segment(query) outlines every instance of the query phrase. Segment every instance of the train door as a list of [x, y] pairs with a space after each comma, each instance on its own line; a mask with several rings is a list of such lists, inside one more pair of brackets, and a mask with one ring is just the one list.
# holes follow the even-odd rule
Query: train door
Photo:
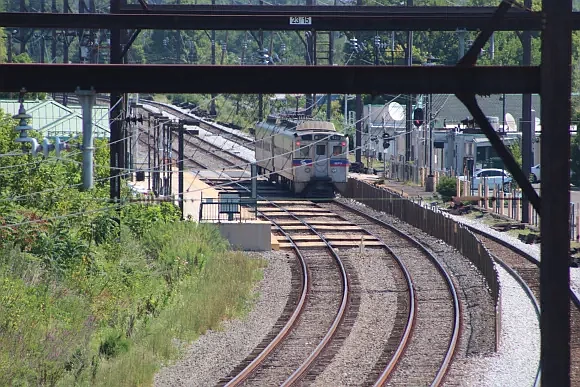
[[314, 163], [315, 177], [328, 177], [328, 167], [329, 161], [327, 151], [327, 143], [317, 143], [315, 146]]

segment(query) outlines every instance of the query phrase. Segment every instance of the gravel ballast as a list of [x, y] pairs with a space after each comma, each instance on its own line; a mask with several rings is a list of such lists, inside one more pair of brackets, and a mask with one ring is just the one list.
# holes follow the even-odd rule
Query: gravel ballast
[[215, 385], [236, 366], [246, 358], [270, 331], [283, 311], [289, 295], [292, 274], [289, 261], [295, 259], [293, 255], [280, 251], [273, 251], [260, 254], [260, 258], [268, 260], [268, 265], [264, 272], [264, 278], [256, 288], [259, 296], [251, 311], [247, 316], [239, 320], [226, 321], [223, 325], [223, 331], [210, 331], [203, 335], [189, 346], [184, 356], [174, 364], [163, 368], [155, 377], [154, 386], [206, 386]]
[[460, 385], [467, 386], [533, 386], [538, 368], [540, 355], [540, 331], [539, 324], [535, 310], [530, 300], [517, 281], [502, 268], [497, 266], [501, 282], [502, 320], [502, 330], [499, 351], [491, 356], [485, 357], [478, 357], [463, 365], [464, 369], [464, 375]]
[[[340, 385], [344, 386], [359, 385], [364, 381], [383, 352], [384, 344], [388, 341], [397, 311], [397, 279], [392, 276], [400, 271], [393, 267], [392, 259], [381, 249], [366, 249], [361, 256], [359, 249], [340, 249], [338, 254], [342, 257], [348, 257], [350, 264], [357, 272], [360, 285], [360, 305], [356, 320], [349, 335], [331, 363], [317, 378], [313, 385], [320, 386]], [[401, 277], [400, 282], [404, 283]]]
[[[540, 338], [538, 319], [532, 304], [519, 284], [500, 267], [498, 267], [502, 289], [502, 331], [499, 351], [495, 354], [489, 346], [494, 342], [484, 338], [480, 343], [474, 342], [468, 346], [466, 357], [457, 356], [444, 384], [461, 386], [478, 385], [491, 385], [528, 386], [532, 384], [537, 370]], [[402, 230], [412, 232], [415, 237], [436, 251], [439, 246], [445, 246], [444, 243], [433, 238], [392, 216], [375, 211], [358, 203], [358, 207], [378, 218], [393, 224]], [[469, 316], [473, 321], [465, 321], [464, 331], [461, 340], [474, 340], [473, 333], [470, 338], [465, 332], [479, 329], [481, 323], [491, 324], [494, 320], [491, 316], [493, 306], [490, 295], [485, 298], [480, 296], [468, 296], [468, 305], [486, 300], [488, 306], [482, 317], [470, 310]], [[478, 280], [465, 278], [464, 265], [471, 266], [472, 270], [477, 270], [468, 260], [458, 255], [461, 259], [454, 261], [442, 260], [454, 275], [454, 279], [460, 282], [464, 294], [471, 291], [483, 279], [479, 273], [474, 273]], [[516, 241], [539, 256], [539, 249], [535, 246], [525, 245], [515, 238], [507, 236]], [[477, 228], [486, 226], [464, 218], [450, 216], [459, 219]], [[497, 237], [504, 237], [508, 235], [496, 232]], [[357, 203], [351, 200], [341, 199], [351, 204]], [[513, 377], [515, 368], [520, 376]], [[486, 328], [487, 333], [494, 331]]]

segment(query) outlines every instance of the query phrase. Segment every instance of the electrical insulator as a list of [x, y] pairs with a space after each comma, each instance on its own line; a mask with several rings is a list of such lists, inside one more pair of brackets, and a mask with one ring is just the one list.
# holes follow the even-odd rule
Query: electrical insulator
[[351, 38], [350, 41], [351, 50], [354, 52], [358, 52], [359, 48], [358, 44], [358, 40], [355, 38]]
[[125, 118], [125, 122], [127, 123], [131, 123], [136, 124], [137, 122], [142, 123], [143, 123], [143, 117], [141, 114], [137, 117], [138, 116], [128, 116]]

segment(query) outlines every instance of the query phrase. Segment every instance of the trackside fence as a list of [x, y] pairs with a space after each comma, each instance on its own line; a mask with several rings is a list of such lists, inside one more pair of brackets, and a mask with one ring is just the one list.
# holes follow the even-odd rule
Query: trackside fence
[[489, 252], [477, 239], [475, 235], [466, 228], [451, 219], [441, 212], [424, 207], [410, 200], [405, 199], [398, 194], [381, 187], [377, 187], [362, 181], [350, 178], [348, 183], [346, 192], [344, 196], [358, 201], [374, 209], [396, 217], [436, 238], [440, 239], [456, 249], [473, 263], [483, 275], [485, 279], [495, 304], [496, 313], [495, 320], [496, 352], [499, 346], [501, 327], [501, 298], [499, 276], [492, 258]]

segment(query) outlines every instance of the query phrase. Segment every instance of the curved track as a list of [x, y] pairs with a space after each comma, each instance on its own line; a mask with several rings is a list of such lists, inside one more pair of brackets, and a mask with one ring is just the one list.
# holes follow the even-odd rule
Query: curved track
[[[358, 280], [348, 261], [341, 260], [343, 248], [356, 246], [362, 239], [369, 248], [382, 249], [404, 279], [397, 289], [403, 302], [398, 302], [396, 319], [386, 343], [381, 343], [382, 352], [375, 363], [371, 364], [364, 385], [397, 384], [404, 381], [413, 385], [440, 385], [451, 362], [459, 336], [460, 308], [458, 298], [450, 278], [424, 246], [408, 236], [385, 230], [388, 225], [374, 222], [374, 227], [370, 226], [365, 216], [346, 206], [337, 205], [333, 213], [321, 206], [308, 202], [261, 203], [260, 211], [288, 241], [286, 247], [294, 249], [306, 267], [302, 290], [310, 289], [310, 295], [301, 294], [300, 303], [284, 327], [268, 345], [227, 379], [232, 386], [244, 383], [255, 385], [287, 385], [297, 382], [317, 383], [317, 378], [333, 360], [339, 349], [344, 346], [357, 316], [359, 292]], [[349, 242], [348, 232], [344, 232], [344, 237], [325, 231], [333, 221], [341, 222], [344, 230], [359, 228], [353, 223], [361, 223], [362, 218], [363, 235], [354, 235]], [[424, 278], [418, 275], [414, 285], [411, 280], [412, 270], [405, 266], [413, 256], [424, 258], [420, 270], [427, 271], [424, 266], [431, 266], [431, 273]], [[342, 277], [343, 289], [338, 303], [338, 277]], [[425, 291], [445, 293], [428, 298], [425, 298]], [[433, 285], [428, 291], [425, 287], [428, 281]], [[434, 335], [434, 329], [445, 332]], [[429, 339], [430, 345], [419, 345]], [[352, 222], [353, 217], [358, 217], [358, 222]], [[329, 264], [331, 255], [335, 263]], [[434, 313], [424, 312], [430, 308]], [[451, 313], [442, 313], [443, 308]], [[422, 330], [431, 324], [431, 329]], [[337, 267], [341, 273], [337, 276]], [[334, 294], [334, 301], [329, 297]]]
[[341, 218], [351, 221], [381, 239], [399, 258], [408, 269], [413, 281], [417, 297], [417, 318], [413, 333], [405, 344], [404, 354], [395, 365], [392, 360], [381, 373], [374, 385], [408, 385], [419, 386], [424, 385], [437, 386], [441, 384], [448, 370], [457, 347], [461, 324], [461, 308], [458, 295], [450, 276], [432, 253], [423, 245], [411, 236], [400, 231], [389, 224], [374, 218], [349, 205], [337, 202], [323, 204], [319, 206], [341, 214]]
[[[261, 215], [279, 227], [281, 231], [287, 238], [300, 259], [304, 274], [302, 292], [298, 306], [286, 325], [271, 343], [247, 366], [226, 385], [233, 386], [244, 382], [261, 385], [288, 385], [302, 379], [306, 373], [318, 358], [335, 335], [339, 326], [345, 315], [349, 298], [349, 279], [345, 268], [340, 258], [330, 243], [312, 227], [288, 210], [274, 203], [272, 206], [278, 210], [275, 215], [261, 210]], [[320, 238], [323, 248], [305, 248], [300, 246], [298, 235], [290, 230], [285, 229], [278, 218], [285, 218], [289, 217], [301, 223]]]
[[[509, 271], [513, 271], [526, 285], [524, 289], [528, 288], [536, 302], [540, 299], [540, 275], [539, 262], [536, 258], [505, 241], [495, 236], [470, 226], [466, 225], [469, 230], [476, 234], [482, 243], [500, 264]], [[570, 308], [570, 319], [571, 335], [570, 340], [571, 360], [570, 375], [571, 385], [580, 385], [580, 301], [574, 292], [570, 290], [571, 303]], [[536, 385], [539, 385], [541, 372], [539, 364], [536, 380]]]
[[226, 139], [242, 146], [247, 147], [253, 143], [253, 140], [246, 135], [236, 133], [223, 129], [217, 125], [213, 125], [209, 122], [205, 121], [201, 118], [186, 114], [177, 109], [155, 101], [148, 100], [144, 100], [143, 103], [152, 105], [160, 109], [170, 113], [181, 119], [191, 119], [194, 117], [200, 120], [199, 127], [214, 134], [221, 136]]

